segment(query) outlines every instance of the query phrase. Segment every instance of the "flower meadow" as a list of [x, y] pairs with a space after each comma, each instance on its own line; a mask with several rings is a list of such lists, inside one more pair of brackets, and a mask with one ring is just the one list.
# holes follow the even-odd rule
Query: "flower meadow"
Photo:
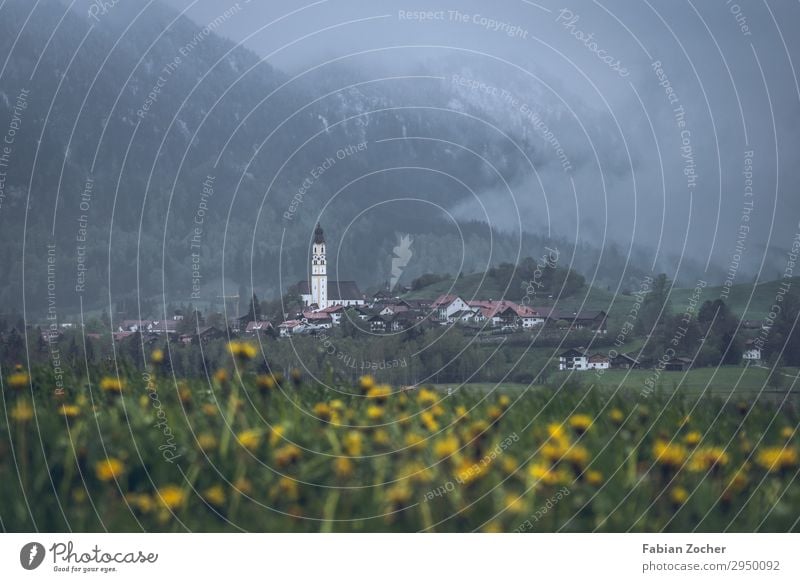
[[477, 532], [626, 531], [800, 531], [800, 444], [797, 409], [783, 402], [680, 397], [565, 386], [558, 390], [458, 390], [450, 394], [432, 387], [397, 387], [364, 375], [353, 387], [307, 378], [297, 369], [286, 375], [257, 373], [254, 365], [255, 347], [244, 342], [230, 343], [230, 363], [200, 379], [176, 379], [163, 364], [163, 353], [152, 352], [148, 370], [79, 380], [61, 392], [51, 388], [47, 370], [17, 367], [3, 374], [0, 425], [0, 521], [4, 531], [192, 531], [363, 532], [382, 531]]

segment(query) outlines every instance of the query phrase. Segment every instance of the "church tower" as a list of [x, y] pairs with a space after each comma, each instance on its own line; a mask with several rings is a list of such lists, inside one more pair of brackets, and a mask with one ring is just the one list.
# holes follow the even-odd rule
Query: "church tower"
[[311, 276], [310, 284], [311, 299], [312, 303], [316, 303], [319, 309], [324, 309], [328, 306], [327, 289], [326, 256], [326, 248], [323, 230], [318, 222], [314, 234], [314, 241], [312, 247]]

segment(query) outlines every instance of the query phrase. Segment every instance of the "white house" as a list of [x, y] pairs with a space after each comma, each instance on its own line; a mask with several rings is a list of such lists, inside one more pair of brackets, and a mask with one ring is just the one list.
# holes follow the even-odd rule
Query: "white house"
[[588, 357], [582, 348], [571, 348], [559, 355], [559, 370], [573, 370], [580, 371], [589, 369], [588, 364]]
[[753, 340], [747, 340], [745, 343], [745, 348], [742, 357], [743, 361], [748, 362], [757, 362], [762, 359], [762, 355], [760, 347], [756, 345]]
[[438, 297], [430, 307], [436, 312], [437, 318], [441, 321], [446, 321], [455, 313], [469, 308], [469, 305], [456, 295], [445, 294]]

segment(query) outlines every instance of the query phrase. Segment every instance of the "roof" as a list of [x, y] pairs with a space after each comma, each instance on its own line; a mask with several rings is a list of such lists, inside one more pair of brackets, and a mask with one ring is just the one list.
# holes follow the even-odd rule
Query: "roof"
[[302, 322], [298, 320], [287, 320], [280, 324], [278, 327], [283, 328], [293, 328], [299, 325], [302, 325]]
[[[355, 281], [338, 281], [328, 280], [327, 285], [327, 298], [329, 301], [344, 300], [362, 300], [363, 296], [358, 287]], [[297, 287], [299, 295], [310, 295], [310, 287], [307, 280], [298, 282]]]
[[248, 321], [246, 328], [246, 332], [251, 332], [264, 331], [272, 328], [272, 324], [268, 321]]
[[323, 321], [330, 321], [331, 317], [329, 313], [323, 311], [319, 311], [315, 312], [310, 311], [303, 313], [303, 317], [308, 320]]
[[570, 348], [562, 353], [561, 353], [559, 357], [568, 357], [576, 355], [582, 357], [586, 357], [585, 353], [584, 348]]
[[450, 294], [443, 294], [438, 297], [431, 305], [432, 308], [443, 307], [449, 305], [454, 301], [460, 298], [456, 295]]
[[315, 244], [321, 244], [325, 243], [324, 234], [323, 230], [318, 222], [314, 232], [314, 240]]

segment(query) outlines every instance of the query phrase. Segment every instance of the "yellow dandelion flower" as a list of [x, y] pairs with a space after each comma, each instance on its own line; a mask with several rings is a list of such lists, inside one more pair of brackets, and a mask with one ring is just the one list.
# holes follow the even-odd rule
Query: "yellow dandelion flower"
[[413, 432], [406, 433], [405, 442], [406, 446], [413, 450], [423, 450], [427, 445], [425, 437], [417, 433]]
[[210, 403], [205, 403], [202, 407], [203, 413], [207, 416], [215, 416], [218, 412], [217, 405]]
[[440, 459], [452, 456], [459, 450], [460, 444], [458, 438], [451, 435], [437, 440], [434, 446], [434, 454]]
[[505, 409], [509, 407], [511, 403], [511, 398], [507, 395], [501, 395], [498, 400], [498, 405], [503, 409]]
[[372, 405], [367, 408], [366, 413], [368, 419], [372, 421], [379, 421], [383, 417], [384, 411], [383, 407]]
[[552, 423], [547, 426], [547, 431], [549, 438], [554, 439], [566, 439], [567, 435], [563, 424], [556, 423]]
[[144, 493], [128, 493], [124, 497], [133, 508], [142, 513], [149, 513], [155, 508], [155, 504], [151, 496]]
[[590, 457], [589, 451], [585, 447], [576, 445], [567, 450], [564, 455], [564, 459], [568, 461], [574, 467], [579, 470], [583, 469], [587, 463]]
[[275, 425], [271, 430], [269, 438], [269, 445], [273, 447], [277, 446], [281, 442], [283, 441], [286, 431], [286, 427], [282, 425]]
[[782, 428], [780, 432], [780, 436], [785, 439], [790, 439], [794, 436], [795, 430], [794, 428], [787, 426], [786, 426]]
[[24, 372], [18, 371], [8, 376], [7, 380], [7, 384], [10, 388], [19, 389], [27, 387], [29, 383], [30, 379], [29, 375]]
[[625, 415], [623, 411], [617, 408], [613, 408], [609, 413], [609, 417], [612, 422], [617, 425], [621, 425], [625, 419]]
[[575, 433], [581, 434], [585, 433], [591, 426], [593, 422], [592, 418], [588, 415], [584, 414], [575, 414], [570, 417], [568, 421], [571, 428], [577, 432]]
[[488, 465], [467, 461], [469, 460], [464, 459], [455, 470], [455, 476], [458, 482], [464, 484], [470, 484], [486, 474], [488, 470]]
[[203, 433], [197, 436], [197, 441], [198, 445], [203, 451], [207, 453], [212, 451], [216, 449], [217, 445], [217, 441], [216, 437], [212, 434], [208, 433]]
[[432, 390], [425, 388], [421, 388], [417, 396], [417, 401], [420, 405], [425, 406], [429, 406], [433, 405], [437, 403], [439, 399], [437, 394]]
[[397, 484], [386, 490], [385, 496], [388, 503], [393, 506], [399, 506], [405, 504], [410, 500], [412, 493], [410, 488], [404, 484]]
[[343, 439], [343, 445], [346, 451], [349, 456], [360, 456], [362, 453], [362, 447], [363, 439], [362, 434], [357, 431], [353, 430], [347, 433]]
[[583, 474], [586, 483], [592, 486], [600, 486], [604, 481], [603, 475], [600, 471], [594, 470], [588, 470]]
[[384, 384], [380, 385], [374, 386], [368, 390], [366, 395], [367, 399], [373, 400], [379, 403], [384, 403], [388, 399], [392, 392], [391, 386]]
[[206, 489], [203, 493], [203, 499], [213, 506], [220, 507], [225, 504], [226, 497], [224, 488], [221, 485], [217, 484]]
[[390, 436], [388, 432], [383, 429], [379, 429], [374, 432], [373, 437], [373, 441], [376, 445], [383, 446], [388, 446], [390, 442]]
[[296, 462], [300, 457], [302, 452], [296, 445], [289, 444], [280, 448], [275, 451], [275, 462], [280, 467], [285, 467]]
[[515, 473], [518, 470], [519, 466], [517, 459], [509, 455], [503, 457], [501, 464], [501, 468], [506, 474], [511, 475]]
[[491, 406], [487, 411], [487, 417], [493, 422], [497, 420], [502, 416], [503, 412], [501, 408], [496, 406]]
[[170, 484], [158, 489], [158, 494], [159, 500], [168, 510], [175, 510], [183, 506], [186, 500], [186, 496], [183, 490], [176, 485]]
[[25, 400], [19, 400], [11, 409], [10, 416], [15, 421], [21, 424], [30, 421], [33, 417], [34, 411], [30, 404]]
[[99, 481], [107, 482], [119, 478], [124, 471], [124, 464], [118, 459], [113, 457], [109, 457], [97, 462], [95, 465], [95, 474]]
[[296, 501], [299, 497], [299, 485], [297, 481], [288, 477], [284, 476], [278, 480], [278, 490], [283, 498], [292, 501]]
[[251, 481], [245, 477], [240, 477], [235, 479], [233, 483], [233, 489], [238, 493], [245, 495], [249, 495], [252, 493], [253, 489]]
[[257, 386], [262, 392], [266, 392], [271, 391], [275, 388], [276, 383], [274, 378], [270, 375], [262, 374], [257, 376], [256, 381]]
[[161, 364], [164, 360], [164, 354], [163, 350], [156, 348], [151, 353], [151, 361], [155, 364]]
[[332, 414], [332, 409], [327, 403], [319, 402], [313, 408], [313, 413], [319, 420], [324, 421], [330, 421]]
[[709, 470], [715, 470], [728, 464], [729, 460], [729, 456], [722, 447], [712, 446], [698, 448], [690, 457], [688, 466], [688, 470], [692, 472], [705, 472]]
[[768, 472], [773, 473], [781, 472], [796, 466], [798, 462], [798, 454], [797, 449], [790, 447], [773, 446], [764, 448], [759, 451], [756, 457], [756, 463]]
[[425, 411], [420, 414], [420, 419], [423, 424], [427, 430], [431, 432], [435, 432], [439, 430], [439, 425], [435, 418], [429, 411]]
[[68, 419], [72, 419], [78, 417], [81, 411], [80, 407], [76, 405], [62, 404], [58, 409], [59, 414], [63, 416]]
[[694, 431], [688, 432], [684, 438], [684, 442], [687, 446], [692, 447], [697, 446], [702, 439], [702, 435], [699, 431]]
[[552, 468], [549, 464], [543, 463], [533, 463], [528, 470], [530, 476], [537, 482], [546, 485], [555, 485], [560, 481], [560, 477], [557, 471]]
[[520, 514], [525, 511], [525, 504], [524, 499], [516, 494], [512, 493], [507, 493], [504, 500], [504, 505], [506, 510], [513, 514]]
[[463, 405], [459, 405], [455, 407], [454, 412], [457, 421], [468, 420], [468, 413], [467, 408]]
[[260, 442], [261, 436], [260, 431], [253, 429], [248, 429], [238, 433], [237, 438], [238, 442], [245, 448], [252, 452], [256, 450]]
[[353, 473], [355, 468], [352, 460], [346, 457], [336, 457], [333, 462], [333, 468], [334, 474], [338, 477], [342, 478], [346, 478], [350, 477]]
[[686, 449], [681, 445], [667, 442], [663, 440], [657, 440], [653, 446], [653, 456], [656, 462], [666, 467], [677, 468], [683, 464], [686, 459]]
[[120, 394], [124, 387], [124, 381], [117, 378], [111, 377], [104, 377], [100, 383], [100, 387], [104, 392], [114, 394]]
[[221, 368], [216, 370], [213, 376], [214, 379], [217, 383], [222, 384], [226, 383], [228, 379], [228, 375], [227, 370]]
[[363, 392], [367, 392], [375, 386], [375, 381], [373, 377], [369, 375], [365, 375], [360, 377], [358, 382], [360, 387]]
[[688, 492], [685, 488], [680, 486], [676, 486], [671, 489], [669, 493], [669, 498], [672, 503], [676, 505], [681, 505], [685, 503], [689, 496]]

